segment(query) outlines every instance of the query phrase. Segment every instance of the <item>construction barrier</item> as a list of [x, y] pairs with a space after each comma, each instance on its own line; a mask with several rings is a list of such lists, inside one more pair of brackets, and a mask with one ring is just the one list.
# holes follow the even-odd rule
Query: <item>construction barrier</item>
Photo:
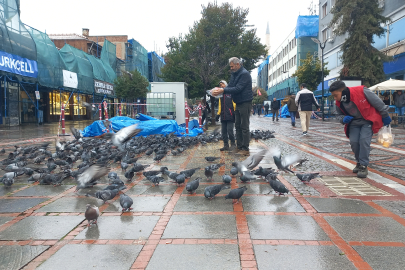
[[61, 111], [61, 118], [62, 132], [62, 136], [63, 136], [67, 135], [65, 133], [65, 106], [62, 102]]
[[189, 126], [188, 128], [189, 122], [189, 108], [186, 100], [185, 102], [185, 116], [186, 134], [189, 134]]
[[99, 119], [101, 122], [102, 118], [102, 113], [101, 109], [101, 105], [100, 103], [98, 108], [99, 110]]
[[122, 116], [122, 111], [121, 104], [119, 104], [119, 116]]
[[202, 126], [202, 107], [200, 102], [198, 107], [199, 111], [199, 128], [203, 127]]

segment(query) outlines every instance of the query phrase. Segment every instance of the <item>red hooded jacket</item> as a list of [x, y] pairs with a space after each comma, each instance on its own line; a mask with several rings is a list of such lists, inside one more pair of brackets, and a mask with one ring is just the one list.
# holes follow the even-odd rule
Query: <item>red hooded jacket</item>
[[[357, 107], [363, 118], [368, 121], [372, 121], [372, 129], [373, 133], [377, 133], [383, 126], [382, 118], [379, 112], [373, 107], [371, 105], [367, 100], [364, 93], [364, 86], [357, 86], [355, 87], [347, 87], [350, 91], [350, 99]], [[345, 124], [345, 130], [346, 136], [349, 137], [348, 130], [348, 124]], [[341, 101], [336, 101], [337, 106], [342, 109], [343, 113], [346, 111], [341, 108]]]

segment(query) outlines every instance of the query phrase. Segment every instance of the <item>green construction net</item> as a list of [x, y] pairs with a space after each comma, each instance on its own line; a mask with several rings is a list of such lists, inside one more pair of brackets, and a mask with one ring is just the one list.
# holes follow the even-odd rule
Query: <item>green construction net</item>
[[98, 80], [112, 83], [112, 82], [108, 74], [107, 74], [105, 66], [101, 60], [92, 55], [85, 54], [86, 58], [87, 57], [91, 64], [92, 65], [94, 78]]
[[18, 11], [18, 7], [15, 0], [0, 0], [0, 50], [8, 53], [18, 55], [24, 58], [32, 60], [37, 60], [37, 55], [35, 43], [22, 22], [21, 23]]
[[47, 87], [54, 88], [63, 87], [63, 70], [67, 70], [66, 66], [58, 50], [55, 46], [53, 42], [49, 39], [48, 35], [28, 26], [27, 25], [27, 30], [31, 35], [36, 45], [37, 52], [38, 74], [37, 78], [40, 85]]
[[140, 43], [133, 39], [129, 39], [131, 40], [128, 40], [127, 55], [126, 64], [126, 70], [128, 71], [132, 71], [136, 69], [137, 71], [141, 73], [141, 75], [148, 79], [149, 75], [148, 62], [148, 55], [147, 51]]
[[109, 78], [109, 82], [113, 83], [117, 75], [116, 74], [117, 63], [116, 50], [116, 46], [112, 43], [105, 39], [101, 53], [100, 59], [104, 66], [106, 72]]
[[66, 66], [69, 71], [77, 73], [78, 79], [78, 88], [82, 93], [93, 94], [94, 86], [93, 73], [93, 69], [92, 65], [87, 56], [84, 52], [69, 45], [65, 43], [65, 45], [59, 52], [66, 65]]

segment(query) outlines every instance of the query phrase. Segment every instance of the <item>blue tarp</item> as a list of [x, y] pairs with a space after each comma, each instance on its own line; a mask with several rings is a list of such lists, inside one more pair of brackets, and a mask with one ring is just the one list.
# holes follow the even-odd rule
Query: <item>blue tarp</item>
[[[125, 127], [133, 125], [138, 123], [138, 128], [143, 130], [136, 136], [146, 136], [150, 135], [159, 134], [165, 135], [174, 132], [178, 136], [189, 136], [194, 137], [203, 132], [203, 130], [198, 128], [198, 121], [196, 120], [190, 121], [189, 126], [189, 134], [185, 134], [186, 132], [185, 128], [178, 125], [176, 121], [172, 120], [157, 120], [151, 117], [141, 114], [140, 113], [137, 120], [128, 117], [122, 116], [113, 117], [109, 120], [112, 124], [113, 130], [119, 130]], [[85, 128], [82, 132], [84, 137], [90, 137], [99, 136], [106, 132], [106, 128], [103, 123], [103, 121], [98, 120], [93, 123]]]
[[[281, 111], [279, 111], [279, 114], [281, 118], [285, 118], [290, 117], [290, 114], [288, 110], [288, 106], [286, 105], [284, 105], [281, 109]], [[274, 115], [271, 113], [264, 116], [265, 117], [271, 117]]]
[[303, 37], [318, 37], [319, 29], [319, 17], [318, 15], [315, 15], [311, 16], [298, 16], [296, 28], [295, 35], [296, 38]]

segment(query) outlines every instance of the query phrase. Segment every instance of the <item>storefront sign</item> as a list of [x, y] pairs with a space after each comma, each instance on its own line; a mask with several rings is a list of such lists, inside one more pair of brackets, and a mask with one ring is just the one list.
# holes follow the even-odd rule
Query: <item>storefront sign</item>
[[40, 100], [40, 95], [39, 91], [35, 91], [35, 95], [37, 100]]
[[37, 63], [36, 61], [23, 58], [17, 55], [10, 54], [2, 51], [0, 51], [0, 70], [1, 70], [12, 73], [21, 75], [23, 76], [36, 78], [38, 74], [38, 68]]
[[63, 84], [65, 87], [69, 87], [72, 88], [77, 89], [78, 85], [77, 73], [76, 75], [76, 73], [65, 70], [63, 70]]
[[106, 82], [95, 80], [94, 81], [95, 93], [103, 94], [108, 95], [114, 95], [114, 86], [111, 84]]

